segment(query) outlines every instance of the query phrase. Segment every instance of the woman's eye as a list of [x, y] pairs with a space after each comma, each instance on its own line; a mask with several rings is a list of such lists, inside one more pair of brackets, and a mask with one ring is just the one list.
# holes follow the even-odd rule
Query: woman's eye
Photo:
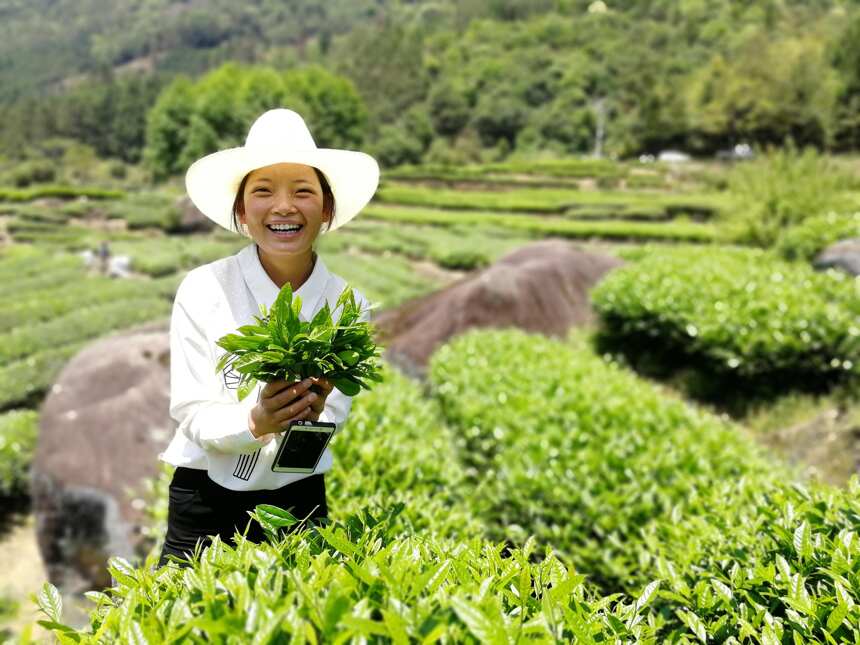
[[252, 192], [256, 194], [257, 193], [267, 193], [269, 192], [268, 189], [264, 188], [257, 188], [252, 191]]

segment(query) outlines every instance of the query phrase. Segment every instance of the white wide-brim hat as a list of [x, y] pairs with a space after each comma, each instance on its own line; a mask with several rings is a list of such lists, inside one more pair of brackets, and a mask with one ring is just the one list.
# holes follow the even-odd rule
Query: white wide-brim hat
[[380, 171], [377, 161], [368, 154], [358, 151], [317, 147], [307, 126], [300, 114], [288, 109], [273, 109], [262, 114], [251, 126], [244, 146], [222, 150], [203, 157], [189, 167], [185, 179], [187, 192], [194, 205], [205, 215], [222, 227], [234, 232], [232, 209], [239, 186], [245, 175], [255, 169], [279, 163], [297, 163], [316, 167], [324, 174], [330, 185], [335, 201], [335, 217], [328, 231], [339, 228], [356, 216], [368, 203], [378, 188]]

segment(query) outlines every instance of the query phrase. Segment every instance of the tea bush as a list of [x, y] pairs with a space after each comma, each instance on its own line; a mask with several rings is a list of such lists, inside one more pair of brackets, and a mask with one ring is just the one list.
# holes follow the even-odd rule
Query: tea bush
[[[331, 443], [336, 466], [325, 475], [329, 510], [332, 519], [345, 519], [365, 508], [381, 509], [400, 502], [405, 505], [391, 528], [408, 534], [429, 531], [439, 536], [468, 537], [480, 535], [482, 528], [471, 512], [469, 498], [473, 489], [464, 487], [465, 477], [457, 459], [451, 432], [441, 421], [435, 402], [424, 397], [419, 386], [384, 362], [383, 382], [355, 397], [346, 424], [338, 430]], [[167, 495], [170, 474], [148, 485], [150, 492], [148, 532], [159, 541], [155, 546], [159, 553], [166, 529]]]
[[[585, 587], [583, 578], [547, 551], [538, 554], [534, 541], [516, 550], [484, 541], [471, 508], [472, 487], [464, 487], [464, 474], [457, 461], [451, 432], [440, 421], [435, 402], [423, 398], [419, 387], [387, 366], [384, 381], [355, 398], [349, 420], [332, 441], [337, 466], [326, 476], [334, 524], [254, 545], [238, 536], [235, 549], [215, 539], [184, 573], [170, 564], [153, 572], [155, 551], [139, 569], [117, 558], [110, 563], [116, 585], [104, 593], [87, 594], [96, 603], [88, 633], [59, 625], [61, 610], [55, 608], [50, 586], [42, 593], [42, 604], [54, 620], [56, 631], [82, 643], [126, 640], [126, 633], [138, 632], [153, 643], [174, 640], [246, 642], [251, 631], [268, 643], [290, 636], [297, 642], [338, 642], [362, 638], [400, 642], [507, 642], [520, 639], [539, 643], [565, 641], [598, 642], [608, 638], [647, 643], [652, 629], [643, 618], [656, 586], [647, 587], [638, 601], [626, 603], [618, 597], [598, 598]], [[266, 515], [257, 507], [263, 524], [274, 530], [282, 514]]]
[[118, 199], [123, 196], [123, 192], [95, 187], [59, 185], [41, 185], [27, 189], [18, 189], [0, 188], [0, 202], [26, 202], [41, 198], [52, 197], [67, 199], [71, 199], [79, 197], [86, 197], [92, 199]]
[[449, 424], [460, 437], [459, 447], [482, 491], [474, 497], [474, 511], [487, 522], [491, 537], [522, 544], [530, 534], [564, 554], [606, 592], [634, 591], [653, 578], [661, 581], [652, 609], [666, 620], [658, 630], [658, 642], [855, 642], [860, 636], [860, 543], [856, 538], [860, 522], [860, 482], [855, 478], [848, 490], [800, 486], [793, 472], [767, 457], [740, 428], [662, 394], [657, 388], [591, 353], [583, 339], [574, 336], [566, 344], [517, 331], [484, 331], [465, 334], [439, 349], [431, 360], [431, 383]]
[[23, 294], [6, 305], [0, 312], [0, 333], [5, 333], [16, 327], [22, 327], [50, 320], [78, 309], [84, 302], [88, 306], [120, 300], [130, 300], [143, 297], [157, 297], [172, 298], [176, 288], [176, 279], [170, 278], [155, 280], [123, 280], [119, 281], [102, 277], [92, 277], [59, 287], [36, 290]]
[[656, 195], [647, 193], [625, 192], [583, 191], [567, 189], [537, 188], [522, 188], [489, 192], [469, 190], [453, 190], [398, 184], [383, 186], [377, 194], [376, 201], [387, 204], [446, 209], [556, 214], [569, 213], [575, 216], [581, 212], [586, 215], [623, 218], [632, 216], [647, 219], [666, 219], [683, 214], [693, 214], [708, 218], [720, 212], [727, 204], [724, 197], [711, 195]]
[[14, 410], [0, 414], [0, 497], [12, 497], [28, 493], [29, 488], [29, 470], [36, 444], [38, 429], [38, 414], [30, 410]]
[[84, 343], [78, 342], [41, 349], [22, 359], [8, 362], [0, 366], [0, 410], [18, 406], [34, 406], [53, 382], [67, 361], [83, 347]]
[[437, 251], [433, 255], [433, 260], [440, 266], [447, 269], [469, 271], [488, 266], [490, 262], [489, 258], [483, 253], [477, 250], [461, 249], [454, 249], [442, 252]]
[[659, 519], [667, 520], [677, 505], [682, 512], [693, 490], [706, 490], [721, 481], [770, 472], [772, 466], [730, 425], [661, 394], [656, 387], [611, 364], [606, 364], [585, 346], [569, 347], [555, 341], [510, 330], [467, 334], [440, 348], [431, 359], [430, 376], [434, 394], [458, 439], [458, 449], [474, 480], [485, 488], [472, 502], [476, 512], [488, 522], [493, 540], [508, 537], [519, 543], [532, 533], [570, 558], [608, 591], [621, 588], [642, 565], [636, 544], [643, 524]]
[[345, 254], [325, 254], [324, 260], [328, 268], [339, 275], [350, 276], [350, 281], [373, 302], [377, 302], [386, 307], [397, 305], [405, 301], [432, 291], [439, 285], [439, 280], [419, 274], [408, 261], [401, 257], [395, 256], [382, 257], [378, 256], [358, 256]]
[[[3, 285], [3, 294], [5, 302], [12, 302], [23, 294], [69, 282], [82, 278], [87, 274], [82, 259], [67, 253], [46, 253], [44, 249], [32, 249], [16, 245], [6, 254], [0, 255], [0, 281]], [[29, 252], [21, 252], [24, 248]]]
[[716, 239], [716, 229], [711, 225], [683, 221], [651, 222], [616, 220], [581, 220], [495, 212], [418, 209], [398, 206], [374, 205], [364, 210], [362, 216], [369, 219], [390, 222], [443, 226], [491, 226], [508, 229], [512, 234], [527, 234], [535, 237], [554, 236], [570, 238], [597, 238], [631, 240], [659, 239], [685, 241], [710, 242]]
[[169, 315], [170, 301], [166, 298], [153, 298], [149, 297], [117, 301], [77, 309], [52, 320], [13, 329], [0, 335], [0, 362], [5, 363], [31, 355], [48, 348], [101, 336], [109, 332]]
[[775, 243], [783, 231], [804, 221], [832, 210], [838, 211], [851, 207], [853, 201], [847, 191], [857, 188], [857, 181], [847, 170], [810, 148], [800, 151], [790, 146], [783, 149], [773, 150], [753, 161], [737, 164], [729, 174], [729, 188], [737, 200], [736, 208], [727, 212], [726, 221], [730, 234], [736, 241], [768, 247]]
[[860, 238], [860, 212], [850, 213], [829, 213], [809, 218], [802, 223], [789, 229], [783, 233], [776, 246], [776, 250], [786, 259], [811, 261], [824, 249], [837, 241], [853, 238]]
[[710, 373], [735, 375], [747, 378], [784, 377], [832, 378], [860, 372], [860, 330], [857, 285], [845, 276], [834, 272], [821, 274], [804, 265], [788, 263], [756, 249], [711, 249], [706, 255], [694, 249], [668, 249], [611, 272], [591, 293], [594, 306], [600, 317], [604, 335], [616, 344], [629, 347], [650, 346], [702, 361]]
[[175, 205], [175, 196], [166, 193], [152, 192], [129, 193], [124, 199], [111, 202], [105, 205], [107, 217], [126, 220], [129, 229], [135, 229], [156, 228], [166, 230], [172, 230], [178, 221], [179, 215]]
[[453, 433], [442, 421], [436, 402], [423, 397], [419, 386], [386, 364], [383, 374], [385, 380], [355, 398], [347, 421], [331, 441], [336, 465], [327, 475], [326, 480], [332, 492], [330, 508], [334, 509], [333, 518], [344, 518], [366, 507], [381, 508], [402, 502], [406, 507], [397, 519], [412, 533], [430, 531], [437, 535], [460, 537], [481, 535], [481, 524], [472, 516], [470, 499], [473, 489], [465, 486], [465, 474], [458, 461]]
[[462, 180], [475, 179], [504, 175], [541, 175], [562, 178], [623, 177], [629, 170], [622, 164], [604, 159], [586, 159], [564, 158], [556, 159], [510, 160], [496, 163], [463, 165], [425, 164], [412, 166], [406, 165], [395, 168], [386, 173], [389, 177], [409, 179], [431, 179], [438, 178]]
[[[62, 624], [62, 604], [57, 590], [47, 583], [38, 599], [49, 621], [40, 621], [68, 642], [90, 643], [117, 642], [326, 643], [330, 642], [461, 643], [651, 642], [652, 627], [643, 619], [655, 588], [649, 586], [637, 601], [626, 603], [618, 597], [599, 598], [588, 592], [581, 577], [548, 552], [539, 563], [533, 562], [534, 543], [505, 552], [505, 547], [476, 538], [460, 542], [431, 536], [398, 536], [389, 529], [399, 506], [381, 514], [360, 513], [326, 527], [306, 529], [257, 546], [239, 537], [235, 549], [216, 539], [191, 568], [183, 570], [168, 565], [155, 571], [133, 568], [121, 558], [112, 558], [109, 569], [117, 584], [103, 592], [86, 593], [97, 604], [90, 616], [89, 629], [77, 631]], [[264, 526], [277, 526], [290, 521], [258, 507]]]
[[133, 270], [154, 277], [162, 277], [234, 254], [248, 243], [246, 239], [235, 236], [227, 241], [221, 241], [205, 236], [174, 237], [168, 236], [124, 241], [112, 244], [112, 249], [115, 254], [130, 255]]

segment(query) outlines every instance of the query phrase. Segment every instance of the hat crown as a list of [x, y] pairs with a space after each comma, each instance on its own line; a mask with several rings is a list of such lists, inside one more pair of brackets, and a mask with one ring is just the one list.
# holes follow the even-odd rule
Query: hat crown
[[275, 147], [294, 150], [313, 149], [317, 148], [312, 136], [303, 118], [295, 111], [283, 108], [269, 110], [264, 113], [253, 123], [246, 138], [245, 147], [261, 148], [270, 148]]

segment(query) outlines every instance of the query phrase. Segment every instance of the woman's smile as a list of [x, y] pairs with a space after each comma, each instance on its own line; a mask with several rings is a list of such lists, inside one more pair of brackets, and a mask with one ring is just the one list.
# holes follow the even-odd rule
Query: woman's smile
[[273, 233], [275, 237], [283, 239], [290, 239], [298, 237], [304, 229], [303, 224], [293, 223], [270, 223], [265, 226]]

